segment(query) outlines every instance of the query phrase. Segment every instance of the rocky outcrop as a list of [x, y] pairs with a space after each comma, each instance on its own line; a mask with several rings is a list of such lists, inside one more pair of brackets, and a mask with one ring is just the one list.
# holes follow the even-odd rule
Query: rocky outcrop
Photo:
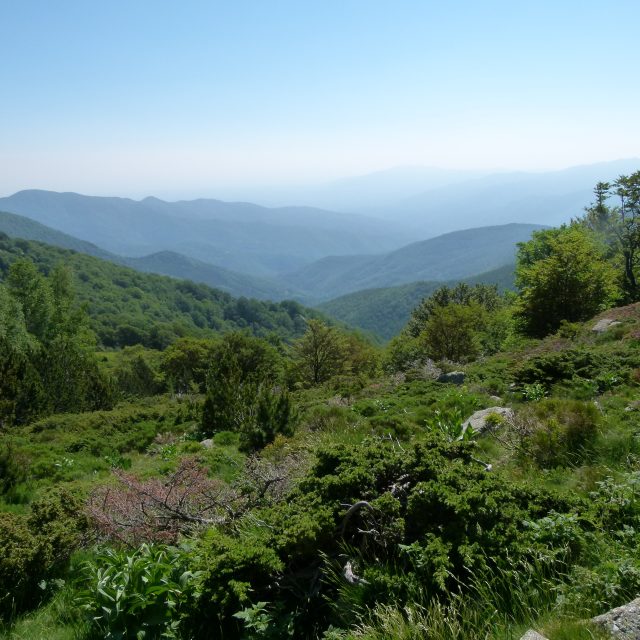
[[546, 640], [548, 639], [544, 636], [535, 631], [530, 629], [519, 639], [522, 640]]
[[465, 377], [465, 373], [461, 371], [452, 371], [454, 372], [444, 373], [438, 376], [437, 380], [438, 382], [449, 383], [460, 385], [464, 383]]
[[592, 331], [598, 333], [603, 333], [607, 331], [613, 327], [621, 324], [622, 323], [611, 318], [602, 318], [592, 327]]
[[627, 604], [619, 607], [592, 619], [593, 623], [603, 627], [617, 640], [640, 640], [640, 597]]
[[485, 409], [479, 410], [474, 413], [463, 423], [462, 427], [464, 432], [470, 427], [477, 433], [481, 433], [487, 429], [490, 425], [490, 421], [486, 420], [492, 415], [499, 415], [502, 419], [507, 420], [511, 419], [514, 416], [512, 408], [506, 407], [495, 406]]

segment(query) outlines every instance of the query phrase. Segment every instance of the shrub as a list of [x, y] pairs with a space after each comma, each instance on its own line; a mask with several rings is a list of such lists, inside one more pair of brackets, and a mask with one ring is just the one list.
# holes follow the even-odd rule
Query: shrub
[[198, 638], [237, 638], [241, 636], [242, 622], [234, 614], [257, 602], [268, 593], [273, 594], [284, 566], [274, 550], [264, 545], [260, 538], [249, 535], [233, 538], [212, 530], [205, 537], [200, 546], [197, 566], [201, 576], [201, 591], [198, 599], [194, 601], [190, 610], [188, 624], [190, 632]]
[[63, 491], [53, 491], [32, 504], [31, 514], [26, 515], [0, 514], [0, 616], [6, 617], [38, 604], [45, 594], [37, 587], [41, 581], [57, 577], [64, 573], [71, 555], [81, 544], [87, 523], [81, 513], [81, 505], [73, 495]]
[[540, 467], [547, 468], [556, 466], [577, 464], [590, 457], [593, 453], [601, 416], [593, 402], [584, 402], [576, 400], [544, 399], [533, 405], [531, 410], [538, 423], [529, 440], [529, 453]]

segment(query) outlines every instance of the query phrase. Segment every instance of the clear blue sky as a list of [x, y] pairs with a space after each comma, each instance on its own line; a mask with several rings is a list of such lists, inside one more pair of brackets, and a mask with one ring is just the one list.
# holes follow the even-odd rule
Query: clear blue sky
[[407, 164], [462, 168], [545, 169], [640, 155], [639, 0], [598, 2], [565, 0], [528, 2], [487, 0], [448, 2], [388, 0], [280, 0], [178, 1], [3, 0], [0, 4], [0, 82], [0, 195], [31, 187], [105, 194], [140, 195], [157, 192], [195, 195], [211, 186], [317, 181]]

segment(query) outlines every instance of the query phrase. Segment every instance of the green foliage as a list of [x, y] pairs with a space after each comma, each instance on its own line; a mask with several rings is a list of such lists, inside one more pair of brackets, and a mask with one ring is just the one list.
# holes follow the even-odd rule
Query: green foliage
[[215, 342], [210, 340], [191, 338], [181, 338], [163, 351], [161, 367], [169, 385], [174, 391], [183, 393], [188, 391], [193, 387], [203, 392], [205, 388], [206, 374], [211, 364], [215, 359]]
[[429, 357], [435, 360], [449, 360], [455, 362], [462, 362], [475, 358], [481, 349], [478, 337], [478, 330], [482, 323], [482, 309], [476, 303], [472, 306], [459, 304], [447, 304], [449, 305], [436, 307], [430, 314], [419, 337], [423, 352]]
[[0, 617], [8, 617], [39, 603], [46, 596], [39, 584], [63, 575], [72, 552], [79, 547], [86, 529], [86, 522], [83, 516], [81, 503], [75, 496], [63, 491], [53, 491], [33, 504], [29, 515], [0, 513]]
[[294, 421], [294, 409], [288, 394], [278, 383], [281, 378], [281, 357], [275, 348], [264, 341], [242, 333], [233, 333], [227, 335], [211, 349], [211, 361], [206, 384], [207, 391], [202, 412], [202, 433], [207, 436], [223, 431], [239, 432], [241, 448], [246, 451], [252, 451], [263, 447], [274, 439], [276, 434], [291, 435]]
[[534, 232], [532, 240], [519, 245], [516, 280], [520, 293], [517, 304], [516, 316], [523, 331], [529, 335], [540, 337], [556, 331], [563, 321], [574, 322], [588, 319], [614, 301], [617, 294], [614, 271], [605, 259], [602, 248], [588, 231], [576, 225]]
[[[91, 256], [49, 246], [41, 243], [10, 239], [5, 236], [0, 242], [0, 276], [6, 276], [8, 265], [26, 257], [36, 265], [38, 272], [46, 274], [53, 271], [57, 264], [64, 263], [72, 272], [78, 301], [86, 307], [90, 325], [104, 347], [120, 347], [138, 344], [157, 349], [164, 349], [178, 338], [188, 336], [204, 337], [228, 331], [245, 329], [256, 335], [267, 336], [274, 333], [283, 338], [289, 339], [301, 335], [306, 328], [303, 316], [316, 318], [319, 314], [292, 301], [276, 303], [233, 297], [219, 290], [203, 285], [162, 276], [141, 273]], [[36, 298], [37, 288], [29, 298]], [[34, 315], [34, 328], [38, 321]]]
[[482, 354], [495, 353], [511, 333], [511, 320], [505, 301], [499, 294], [496, 286], [477, 284], [472, 287], [464, 283], [458, 283], [454, 288], [444, 286], [435, 291], [431, 297], [425, 299], [413, 311], [410, 319], [402, 333], [392, 341], [387, 350], [385, 365], [388, 370], [397, 371], [420, 367], [427, 359], [460, 362], [472, 360]]
[[4, 374], [1, 383], [3, 394], [0, 403], [0, 420], [7, 423], [27, 421], [41, 415], [66, 411], [77, 411], [108, 407], [113, 403], [113, 387], [99, 368], [93, 350], [93, 336], [87, 329], [83, 311], [73, 306], [73, 295], [68, 272], [62, 267], [54, 269], [49, 277], [44, 277], [29, 260], [21, 259], [13, 263], [9, 270], [6, 288], [0, 283], [0, 315], [15, 314], [0, 336], [6, 347], [0, 351], [0, 371]]
[[295, 416], [295, 410], [290, 395], [285, 391], [275, 392], [267, 387], [260, 386], [255, 397], [255, 412], [253, 420], [244, 422], [240, 429], [240, 450], [247, 452], [257, 451], [274, 441], [277, 435], [288, 436], [293, 435]]
[[166, 389], [166, 384], [160, 371], [161, 355], [158, 351], [146, 349], [138, 345], [134, 347], [127, 347], [116, 353], [112, 374], [115, 379], [118, 390], [123, 397], [146, 397], [159, 394]]
[[[618, 273], [618, 279], [622, 292], [622, 301], [626, 303], [634, 302], [640, 299], [640, 287], [638, 283], [638, 270], [640, 266], [640, 170], [628, 176], [622, 175], [613, 183], [598, 183], [595, 188], [596, 202], [586, 209], [586, 214], [578, 221], [581, 225], [594, 231], [608, 246], [608, 256]], [[610, 207], [607, 202], [612, 194], [618, 198], [619, 206]]]
[[133, 552], [107, 549], [93, 560], [87, 562], [84, 568], [86, 588], [78, 597], [78, 603], [87, 613], [96, 634], [108, 640], [174, 638], [180, 638], [181, 617], [199, 596], [199, 574], [188, 569], [193, 559], [188, 550], [166, 546], [159, 547], [144, 544]]
[[205, 537], [199, 550], [198, 570], [202, 572], [201, 595], [193, 604], [189, 622], [190, 630], [197, 638], [239, 638], [243, 627], [241, 622], [234, 614], [249, 607], [254, 600], [253, 604], [258, 605], [260, 595], [274, 591], [284, 567], [274, 550], [249, 537], [235, 538], [211, 531]]
[[579, 348], [575, 349], [566, 349], [528, 358], [513, 372], [516, 384], [521, 385], [526, 399], [538, 399], [559, 382], [569, 386], [584, 383], [589, 383], [587, 397], [591, 397], [596, 393], [602, 393], [622, 383], [629, 375], [633, 359], [626, 356], [621, 357], [614, 353], [600, 353], [591, 349]]
[[542, 400], [530, 406], [530, 410], [537, 421], [537, 425], [528, 442], [529, 454], [540, 467], [547, 468], [562, 465], [576, 465], [592, 457], [601, 420], [601, 414], [592, 402], [551, 398]]
[[343, 335], [334, 327], [316, 320], [311, 320], [303, 337], [298, 340], [294, 345], [296, 378], [307, 386], [314, 386], [325, 382], [331, 378], [346, 371], [347, 365], [345, 358], [346, 347]]
[[416, 337], [424, 330], [425, 326], [433, 314], [439, 309], [450, 305], [471, 306], [476, 305], [488, 312], [492, 312], [501, 308], [504, 304], [496, 285], [477, 284], [472, 287], [462, 281], [453, 287], [442, 286], [429, 297], [422, 300], [421, 304], [414, 309], [406, 329], [411, 336]]

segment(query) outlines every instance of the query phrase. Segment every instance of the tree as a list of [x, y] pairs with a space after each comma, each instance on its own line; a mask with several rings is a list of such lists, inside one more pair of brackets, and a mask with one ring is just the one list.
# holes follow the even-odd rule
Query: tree
[[419, 337], [419, 341], [426, 355], [435, 360], [441, 360], [445, 359], [457, 362], [461, 362], [475, 358], [480, 351], [481, 347], [478, 334], [478, 330], [482, 327], [484, 311], [480, 305], [447, 304], [449, 305], [435, 307]]
[[288, 394], [278, 383], [281, 377], [281, 356], [273, 346], [261, 339], [237, 332], [227, 335], [214, 347], [206, 384], [207, 390], [202, 412], [202, 434], [207, 435], [226, 430], [240, 433], [240, 443], [243, 450], [250, 451], [261, 448], [273, 440], [276, 434], [291, 435], [293, 425], [294, 413]]
[[28, 332], [40, 340], [44, 339], [49, 328], [49, 324], [53, 310], [52, 305], [52, 293], [49, 285], [45, 278], [38, 270], [33, 262], [27, 259], [18, 259], [10, 267], [7, 279], [7, 285], [12, 296], [20, 303]]
[[587, 320], [613, 301], [617, 295], [615, 271], [605, 259], [603, 250], [592, 233], [578, 225], [534, 232], [532, 240], [520, 244], [517, 260], [516, 283], [520, 291], [516, 307], [516, 316], [522, 330], [529, 335], [541, 337], [557, 330], [563, 320], [571, 322]]
[[[585, 215], [579, 220], [580, 224], [598, 233], [609, 247], [611, 261], [621, 271], [620, 280], [623, 295], [622, 301], [628, 303], [640, 300], [640, 285], [638, 284], [640, 263], [640, 170], [628, 176], [621, 176], [613, 183], [597, 183], [594, 192], [596, 201], [586, 209]], [[619, 206], [609, 207], [607, 201], [613, 194], [619, 198]]]
[[453, 287], [443, 286], [436, 290], [431, 296], [424, 298], [421, 302], [412, 312], [410, 319], [405, 330], [413, 337], [417, 337], [423, 330], [431, 315], [437, 308], [446, 306], [450, 304], [469, 305], [474, 303], [479, 305], [488, 312], [493, 312], [504, 306], [504, 301], [496, 285], [478, 284], [471, 286], [462, 281]]
[[315, 386], [327, 381], [332, 377], [344, 373], [347, 369], [347, 356], [344, 336], [334, 327], [328, 325], [318, 320], [309, 320], [305, 335], [294, 343], [294, 353], [295, 365], [299, 380], [308, 386]]

